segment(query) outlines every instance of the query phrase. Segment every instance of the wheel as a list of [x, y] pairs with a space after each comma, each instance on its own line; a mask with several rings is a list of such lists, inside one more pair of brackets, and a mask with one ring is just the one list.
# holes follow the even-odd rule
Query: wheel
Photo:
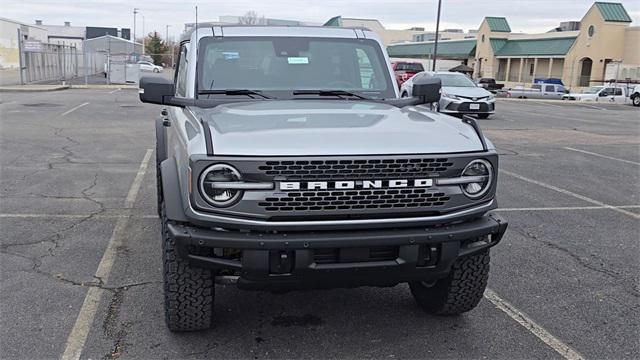
[[633, 106], [640, 106], [640, 95], [637, 95], [632, 98], [632, 102]]
[[153, 70], [154, 73], [159, 73], [159, 69], [155, 68]]
[[481, 119], [486, 119], [491, 115], [489, 114], [477, 114], [478, 118]]
[[191, 267], [187, 261], [178, 255], [175, 241], [169, 236], [167, 226], [169, 222], [166, 217], [163, 203], [162, 216], [163, 256], [165, 321], [169, 329], [176, 332], [187, 331], [194, 331], [207, 329], [212, 325], [215, 288], [214, 283], [214, 275], [212, 271], [206, 269]]
[[471, 310], [475, 308], [483, 296], [488, 280], [490, 258], [489, 251], [488, 250], [456, 260], [448, 277], [437, 281], [433, 283], [413, 282], [409, 284], [411, 292], [419, 306], [428, 313], [438, 315], [457, 315]]

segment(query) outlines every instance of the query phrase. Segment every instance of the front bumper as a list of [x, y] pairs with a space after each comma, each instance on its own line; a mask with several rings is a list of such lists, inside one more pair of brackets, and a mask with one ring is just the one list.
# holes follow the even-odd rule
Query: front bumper
[[441, 100], [439, 112], [443, 113], [470, 114], [491, 114], [495, 113], [495, 101], [477, 101], [451, 100], [446, 98]]
[[[176, 241], [180, 255], [189, 260], [192, 266], [209, 268], [221, 271], [231, 271], [239, 275], [238, 286], [247, 289], [288, 289], [350, 287], [368, 285], [383, 286], [417, 280], [429, 281], [445, 277], [456, 259], [496, 245], [501, 239], [507, 227], [507, 222], [498, 215], [492, 214], [449, 226], [366, 230], [263, 233], [216, 230], [184, 225], [168, 224], [169, 235]], [[223, 254], [234, 253], [232, 258]]]

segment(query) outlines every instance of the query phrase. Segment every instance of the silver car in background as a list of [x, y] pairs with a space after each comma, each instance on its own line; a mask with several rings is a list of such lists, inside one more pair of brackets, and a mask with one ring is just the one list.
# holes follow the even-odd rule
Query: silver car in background
[[435, 72], [425, 71], [417, 74], [405, 82], [401, 88], [401, 97], [412, 97], [411, 91], [414, 81], [425, 76], [438, 78], [442, 81], [441, 98], [438, 105], [438, 109], [441, 113], [445, 113], [453, 115], [460, 114], [475, 114], [481, 119], [485, 119], [495, 112], [495, 96], [483, 88], [479, 87], [475, 84], [465, 75], [461, 73], [451, 72]]

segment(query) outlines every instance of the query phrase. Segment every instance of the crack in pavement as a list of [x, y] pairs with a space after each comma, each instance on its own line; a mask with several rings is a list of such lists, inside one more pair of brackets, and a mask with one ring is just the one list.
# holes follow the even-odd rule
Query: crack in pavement
[[640, 292], [636, 287], [636, 283], [630, 286], [627, 279], [619, 271], [606, 268], [607, 265], [604, 259], [601, 258], [595, 254], [588, 254], [591, 258], [595, 259], [600, 263], [600, 267], [589, 262], [588, 258], [582, 257], [568, 249], [551, 241], [540, 238], [539, 236], [530, 232], [523, 228], [513, 225], [509, 228], [522, 236], [543, 244], [549, 248], [559, 251], [567, 255], [579, 265], [589, 270], [597, 272], [607, 276], [621, 283], [624, 292], [636, 298], [640, 297]]

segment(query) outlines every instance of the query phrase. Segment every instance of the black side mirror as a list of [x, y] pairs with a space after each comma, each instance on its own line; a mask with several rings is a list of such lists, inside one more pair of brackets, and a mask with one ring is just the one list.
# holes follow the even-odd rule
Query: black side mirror
[[423, 76], [413, 82], [412, 92], [412, 96], [421, 98], [423, 103], [431, 103], [438, 102], [440, 99], [441, 80], [437, 78]]
[[140, 90], [139, 97], [142, 102], [163, 105], [170, 105], [170, 100], [175, 94], [175, 86], [172, 80], [161, 77], [153, 76], [145, 76], [140, 79], [139, 84]]

